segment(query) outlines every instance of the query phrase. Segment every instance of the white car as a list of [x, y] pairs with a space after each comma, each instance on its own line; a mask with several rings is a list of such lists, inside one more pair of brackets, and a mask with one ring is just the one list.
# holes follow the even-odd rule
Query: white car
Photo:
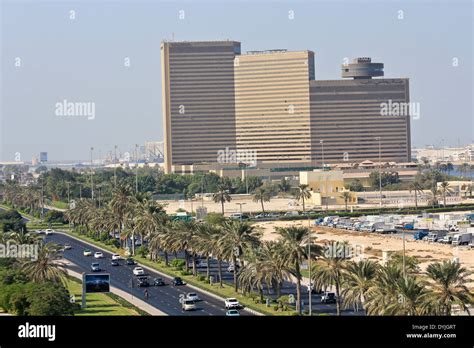
[[146, 274], [145, 273], [142, 267], [135, 267], [133, 270], [133, 274], [137, 276], [142, 275]]
[[196, 308], [195, 302], [191, 300], [186, 299], [181, 302], [183, 312], [184, 311], [195, 310]]
[[49, 229], [47, 229], [44, 231], [46, 235], [52, 235], [54, 231], [55, 230]]
[[113, 260], [120, 260], [121, 258], [122, 257], [118, 254], [113, 254], [111, 258]]
[[86, 249], [83, 251], [83, 255], [86, 256], [90, 256], [92, 255], [92, 251], [88, 249]]
[[240, 316], [240, 314], [238, 310], [234, 309], [231, 309], [226, 312], [226, 316]]
[[200, 301], [200, 299], [196, 293], [188, 293], [185, 298], [186, 300], [199, 301]]
[[102, 252], [95, 252], [94, 254], [94, 258], [98, 259], [100, 258], [104, 258], [104, 256]]
[[36, 233], [39, 234], [43, 234], [46, 232], [42, 230], [36, 230]]
[[239, 265], [235, 266], [234, 264], [230, 264], [227, 269], [227, 272], [234, 273], [234, 271], [237, 271], [238, 273], [239, 269]]
[[225, 301], [225, 305], [226, 309], [231, 309], [240, 308], [241, 306], [239, 302], [236, 298], [226, 298]]

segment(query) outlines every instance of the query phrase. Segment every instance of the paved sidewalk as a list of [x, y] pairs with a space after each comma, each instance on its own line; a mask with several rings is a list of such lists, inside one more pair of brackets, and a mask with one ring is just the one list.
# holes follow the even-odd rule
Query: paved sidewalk
[[[111, 292], [117, 295], [144, 311], [152, 315], [161, 316], [168, 315], [153, 306], [138, 298], [124, 291], [117, 288], [111, 286], [110, 288]], [[69, 269], [67, 269], [68, 274], [82, 281], [82, 274]], [[66, 260], [65, 264], [68, 265], [68, 264], [72, 265], [74, 264]]]

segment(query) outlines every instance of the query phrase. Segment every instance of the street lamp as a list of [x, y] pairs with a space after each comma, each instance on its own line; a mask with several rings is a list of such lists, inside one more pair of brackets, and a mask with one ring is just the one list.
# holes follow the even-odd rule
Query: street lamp
[[308, 216], [308, 225], [309, 230], [308, 247], [308, 261], [309, 281], [308, 291], [309, 311], [309, 316], [312, 316], [312, 288], [311, 269], [311, 228], [310, 217]]
[[117, 149], [117, 145], [114, 145], [114, 162], [113, 160], [114, 164], [114, 187], [116, 187], [116, 169], [117, 153], [116, 155]]
[[324, 170], [325, 165], [324, 164], [324, 140], [320, 140], [321, 147], [322, 153], [322, 169]]
[[138, 149], [139, 145], [137, 144], [135, 144], [135, 148], [136, 158], [135, 162], [136, 170], [135, 183], [136, 193], [138, 193]]
[[380, 207], [382, 207], [382, 185], [381, 168], [381, 137], [376, 137], [375, 140], [378, 140], [379, 144], [378, 143], [379, 147], [379, 183], [380, 201]]
[[94, 199], [94, 195], [93, 178], [93, 168], [92, 170], [93, 164], [93, 152], [94, 148], [92, 147], [90, 148], [91, 164], [90, 170], [91, 172], [91, 179], [90, 177], [91, 183], [91, 196], [92, 200]]
[[235, 203], [240, 206], [240, 222], [242, 222], [242, 205], [244, 205], [247, 203]]

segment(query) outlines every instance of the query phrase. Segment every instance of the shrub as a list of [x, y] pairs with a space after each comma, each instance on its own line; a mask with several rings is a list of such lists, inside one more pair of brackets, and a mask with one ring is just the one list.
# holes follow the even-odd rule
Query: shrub
[[185, 260], [181, 259], [173, 259], [170, 263], [171, 265], [177, 269], [182, 269], [185, 265]]
[[180, 274], [183, 276], [187, 276], [193, 274], [191, 272], [183, 270], [182, 272], [181, 270]]
[[198, 275], [197, 278], [198, 281], [202, 281], [202, 282], [206, 281], [206, 277], [203, 275]]
[[148, 251], [148, 247], [144, 246], [140, 246], [140, 247], [136, 249], [136, 254], [144, 258], [148, 255], [149, 249]]

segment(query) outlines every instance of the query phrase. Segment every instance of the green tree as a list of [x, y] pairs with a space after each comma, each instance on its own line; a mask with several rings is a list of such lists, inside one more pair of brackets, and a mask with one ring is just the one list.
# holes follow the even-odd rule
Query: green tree
[[213, 201], [216, 203], [221, 203], [222, 215], [224, 215], [224, 204], [231, 201], [231, 198], [228, 192], [227, 188], [223, 187], [225, 186], [220, 186], [219, 185], [218, 190], [213, 196]]
[[264, 203], [265, 202], [269, 202], [271, 198], [271, 194], [269, 190], [268, 189], [263, 187], [259, 187], [254, 191], [253, 200], [255, 202], [260, 202], [261, 204], [262, 209], [262, 213], [265, 214]]
[[301, 200], [302, 200], [303, 208], [303, 213], [305, 210], [305, 200], [310, 198], [311, 196], [311, 191], [308, 184], [300, 184], [298, 187], [298, 191], [297, 191], [295, 196], [298, 201]]

